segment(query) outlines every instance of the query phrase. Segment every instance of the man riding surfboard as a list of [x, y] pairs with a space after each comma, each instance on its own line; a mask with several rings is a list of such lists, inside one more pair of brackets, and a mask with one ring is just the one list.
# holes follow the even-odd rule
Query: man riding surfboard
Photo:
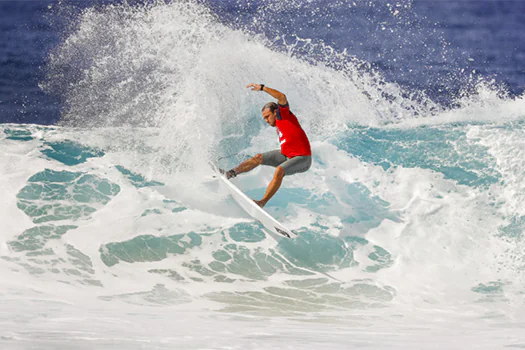
[[276, 168], [274, 175], [262, 199], [255, 202], [262, 208], [270, 200], [280, 187], [284, 176], [305, 172], [311, 167], [311, 149], [310, 144], [305, 132], [301, 127], [296, 117], [290, 110], [286, 95], [274, 89], [268, 87], [263, 84], [250, 84], [246, 86], [253, 91], [264, 91], [276, 99], [278, 103], [270, 102], [264, 105], [262, 109], [262, 117], [270, 126], [275, 127], [279, 138], [280, 145], [280, 149], [258, 154], [234, 168], [225, 172], [226, 177], [230, 179], [242, 173], [250, 171], [260, 165], [268, 165]]

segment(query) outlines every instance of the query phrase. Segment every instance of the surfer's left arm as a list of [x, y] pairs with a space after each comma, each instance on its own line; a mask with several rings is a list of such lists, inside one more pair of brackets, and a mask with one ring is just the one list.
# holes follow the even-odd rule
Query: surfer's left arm
[[279, 104], [283, 106], [287, 105], [288, 102], [285, 94], [279, 91], [266, 86], [263, 84], [250, 84], [246, 86], [248, 87], [246, 88], [251, 88], [252, 91], [263, 91], [267, 93], [276, 99], [277, 99]]

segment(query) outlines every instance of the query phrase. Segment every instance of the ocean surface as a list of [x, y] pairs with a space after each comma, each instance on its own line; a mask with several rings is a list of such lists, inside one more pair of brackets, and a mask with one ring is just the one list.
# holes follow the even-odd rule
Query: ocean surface
[[[525, 1], [472, 1], [176, 0], [172, 1], [0, 1], [0, 299], [0, 349], [525, 349]], [[300, 236], [295, 240], [274, 240], [230, 198], [207, 164], [217, 159], [227, 169], [255, 154], [278, 148], [277, 136], [260, 117], [261, 106], [272, 98], [245, 88], [248, 83], [263, 83], [284, 92], [312, 143], [313, 165], [308, 172], [285, 178], [281, 188], [264, 209]], [[262, 167], [231, 180], [252, 198], [261, 198], [273, 174], [272, 168]]]

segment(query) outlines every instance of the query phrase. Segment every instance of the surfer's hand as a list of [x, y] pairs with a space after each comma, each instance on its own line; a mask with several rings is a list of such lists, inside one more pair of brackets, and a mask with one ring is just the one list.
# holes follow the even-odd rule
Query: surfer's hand
[[245, 87], [250, 88], [251, 88], [252, 91], [260, 91], [261, 89], [261, 85], [259, 84], [250, 84]]

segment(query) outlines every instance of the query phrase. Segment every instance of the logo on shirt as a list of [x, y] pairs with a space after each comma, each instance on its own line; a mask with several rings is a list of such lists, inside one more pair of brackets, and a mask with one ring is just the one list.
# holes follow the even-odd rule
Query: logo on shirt
[[282, 139], [283, 136], [281, 132], [277, 127], [276, 130], [276, 131], [278, 135], [280, 143], [280, 145], [284, 144], [286, 141], [286, 139]]

